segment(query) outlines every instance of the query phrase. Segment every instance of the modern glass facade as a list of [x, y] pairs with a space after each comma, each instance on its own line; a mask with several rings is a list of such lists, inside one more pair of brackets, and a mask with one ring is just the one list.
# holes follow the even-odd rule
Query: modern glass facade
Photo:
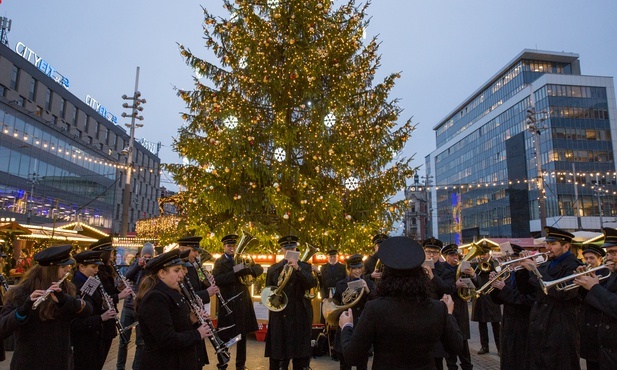
[[[93, 226], [107, 228], [113, 233], [120, 230], [122, 207], [122, 194], [126, 178], [126, 157], [121, 151], [128, 146], [129, 136], [124, 129], [110, 121], [107, 117], [69, 92], [64, 86], [44, 72], [31, 61], [4, 45], [0, 45], [0, 216], [14, 218], [20, 223], [41, 224], [68, 221], [79, 221]], [[132, 203], [129, 208], [129, 231], [134, 231], [137, 219], [157, 216], [160, 175], [160, 158], [135, 141], [133, 154], [134, 165], [131, 180]]]
[[[437, 149], [426, 158], [428, 176], [434, 176], [436, 185], [432, 192], [432, 217], [433, 233], [443, 240], [458, 243], [470, 241], [475, 237], [527, 237], [539, 234], [541, 221], [539, 213], [536, 158], [534, 140], [539, 140], [544, 196], [546, 207], [546, 224], [568, 229], [599, 229], [615, 219], [615, 167], [611, 127], [615, 127], [615, 100], [612, 78], [580, 75], [578, 54], [543, 52], [525, 50], [435, 127]], [[527, 120], [527, 110], [535, 106], [537, 129], [530, 131]]]

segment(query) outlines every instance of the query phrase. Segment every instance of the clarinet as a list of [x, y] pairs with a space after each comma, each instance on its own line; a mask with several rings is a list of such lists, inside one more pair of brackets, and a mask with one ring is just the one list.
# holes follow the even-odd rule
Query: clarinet
[[103, 309], [106, 305], [108, 310], [113, 310], [117, 314], [114, 318], [116, 328], [117, 328], [118, 332], [122, 339], [126, 343], [130, 343], [130, 338], [127, 338], [125, 332], [127, 329], [123, 327], [118, 316], [116, 311], [114, 302], [112, 297], [106, 292], [100, 279], [96, 274], [94, 277], [99, 283], [98, 288], [102, 296], [104, 304]]
[[[199, 258], [198, 257], [194, 263], [193, 261], [193, 266], [201, 272], [207, 279], [211, 286], [215, 286], [216, 284], [215, 280], [212, 274], [211, 274], [202, 267], [201, 262]], [[219, 290], [216, 294], [217, 298], [221, 304], [224, 309], [226, 310], [226, 314], [228, 315], [232, 313], [232, 311], [228, 306], [228, 301], [225, 300], [222, 295]], [[234, 299], [235, 297], [231, 298]]]
[[[48, 288], [43, 295], [38, 298], [37, 299], [33, 304], [32, 307], [33, 310], [36, 310], [39, 305], [48, 298], [49, 295], [53, 292], [55, 291], [50, 288]], [[57, 282], [58, 286], [60, 286], [65, 279], [69, 276], [70, 272], [68, 272]]]
[[2, 274], [0, 274], [0, 283], [4, 289], [5, 293], [10, 289], [10, 287], [4, 275]]
[[136, 295], [134, 291], [132, 289], [132, 285], [130, 281], [122, 274], [121, 273], [116, 264], [112, 261], [111, 265], [118, 276], [126, 288], [127, 287], [131, 288], [131, 295], [134, 302], [136, 299]]
[[198, 320], [201, 325], [207, 325], [212, 333], [208, 338], [215, 350], [220, 364], [227, 364], [230, 360], [231, 357], [228, 348], [235, 343], [238, 339], [235, 338], [226, 343], [219, 337], [210, 318], [202, 314], [203, 306], [204, 308], [203, 302], [199, 296], [195, 292], [189, 280], [185, 277], [186, 286], [183, 282], [179, 282], [179, 285], [189, 303], [189, 307]]

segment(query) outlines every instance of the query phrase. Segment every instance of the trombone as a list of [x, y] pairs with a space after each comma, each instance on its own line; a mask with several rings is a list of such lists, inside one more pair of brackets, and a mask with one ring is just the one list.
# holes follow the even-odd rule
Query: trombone
[[590, 268], [585, 271], [578, 273], [573, 274], [559, 279], [546, 282], [541, 279], [538, 280], [543, 291], [548, 296], [548, 290], [553, 287], [559, 291], [568, 291], [579, 288], [579, 285], [572, 282], [575, 278], [599, 271], [604, 269], [608, 270], [608, 274], [598, 276], [600, 281], [607, 279], [611, 274], [609, 267], [605, 265], [601, 265], [594, 268]]

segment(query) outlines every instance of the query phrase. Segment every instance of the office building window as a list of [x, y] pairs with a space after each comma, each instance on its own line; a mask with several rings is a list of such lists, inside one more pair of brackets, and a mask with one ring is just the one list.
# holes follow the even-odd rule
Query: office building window
[[28, 99], [34, 102], [36, 94], [36, 90], [37, 82], [33, 76], [30, 83]]
[[49, 111], [51, 108], [51, 90], [49, 89], [48, 88], [46, 92], [45, 103], [45, 109]]
[[18, 67], [14, 65], [11, 71], [10, 85], [9, 87], [14, 90], [18, 89], [17, 88], [18, 83], [19, 71]]
[[60, 108], [59, 117], [62, 119], [64, 119], [65, 108], [66, 102], [64, 98], [60, 98]]

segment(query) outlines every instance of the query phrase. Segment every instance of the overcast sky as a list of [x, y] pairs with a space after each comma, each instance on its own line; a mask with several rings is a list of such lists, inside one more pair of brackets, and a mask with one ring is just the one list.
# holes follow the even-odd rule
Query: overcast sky
[[[381, 77], [396, 71], [403, 72], [390, 98], [401, 98], [400, 104], [404, 109], [401, 122], [412, 116], [418, 128], [404, 150], [406, 157], [415, 154], [414, 165], [424, 165], [424, 157], [435, 149], [433, 126], [442, 119], [490, 77], [525, 48], [579, 53], [583, 75], [617, 76], [617, 0], [528, 0], [510, 1], [488, 0], [374, 0], [369, 9], [371, 20], [367, 36], [378, 35], [382, 57]], [[34, 0], [4, 0], [0, 5], [1, 15], [12, 20], [12, 28], [8, 36], [11, 48], [21, 41], [70, 80], [70, 91], [83, 100], [89, 94], [118, 117], [121, 125], [127, 122], [119, 116], [123, 112], [121, 95], [133, 93], [136, 65], [141, 67], [139, 87], [147, 103], [144, 107], [144, 126], [136, 131], [136, 137], [162, 143], [161, 162], [177, 162], [181, 160], [171, 149], [172, 140], [182, 122], [179, 115], [184, 106], [172, 87], [192, 88], [192, 72], [184, 63], [178, 52], [177, 43], [183, 43], [198, 55], [208, 55], [203, 45], [201, 5], [216, 14], [223, 15], [222, 1], [161, 0], [99, 1], [77, 0], [48, 1]]]

